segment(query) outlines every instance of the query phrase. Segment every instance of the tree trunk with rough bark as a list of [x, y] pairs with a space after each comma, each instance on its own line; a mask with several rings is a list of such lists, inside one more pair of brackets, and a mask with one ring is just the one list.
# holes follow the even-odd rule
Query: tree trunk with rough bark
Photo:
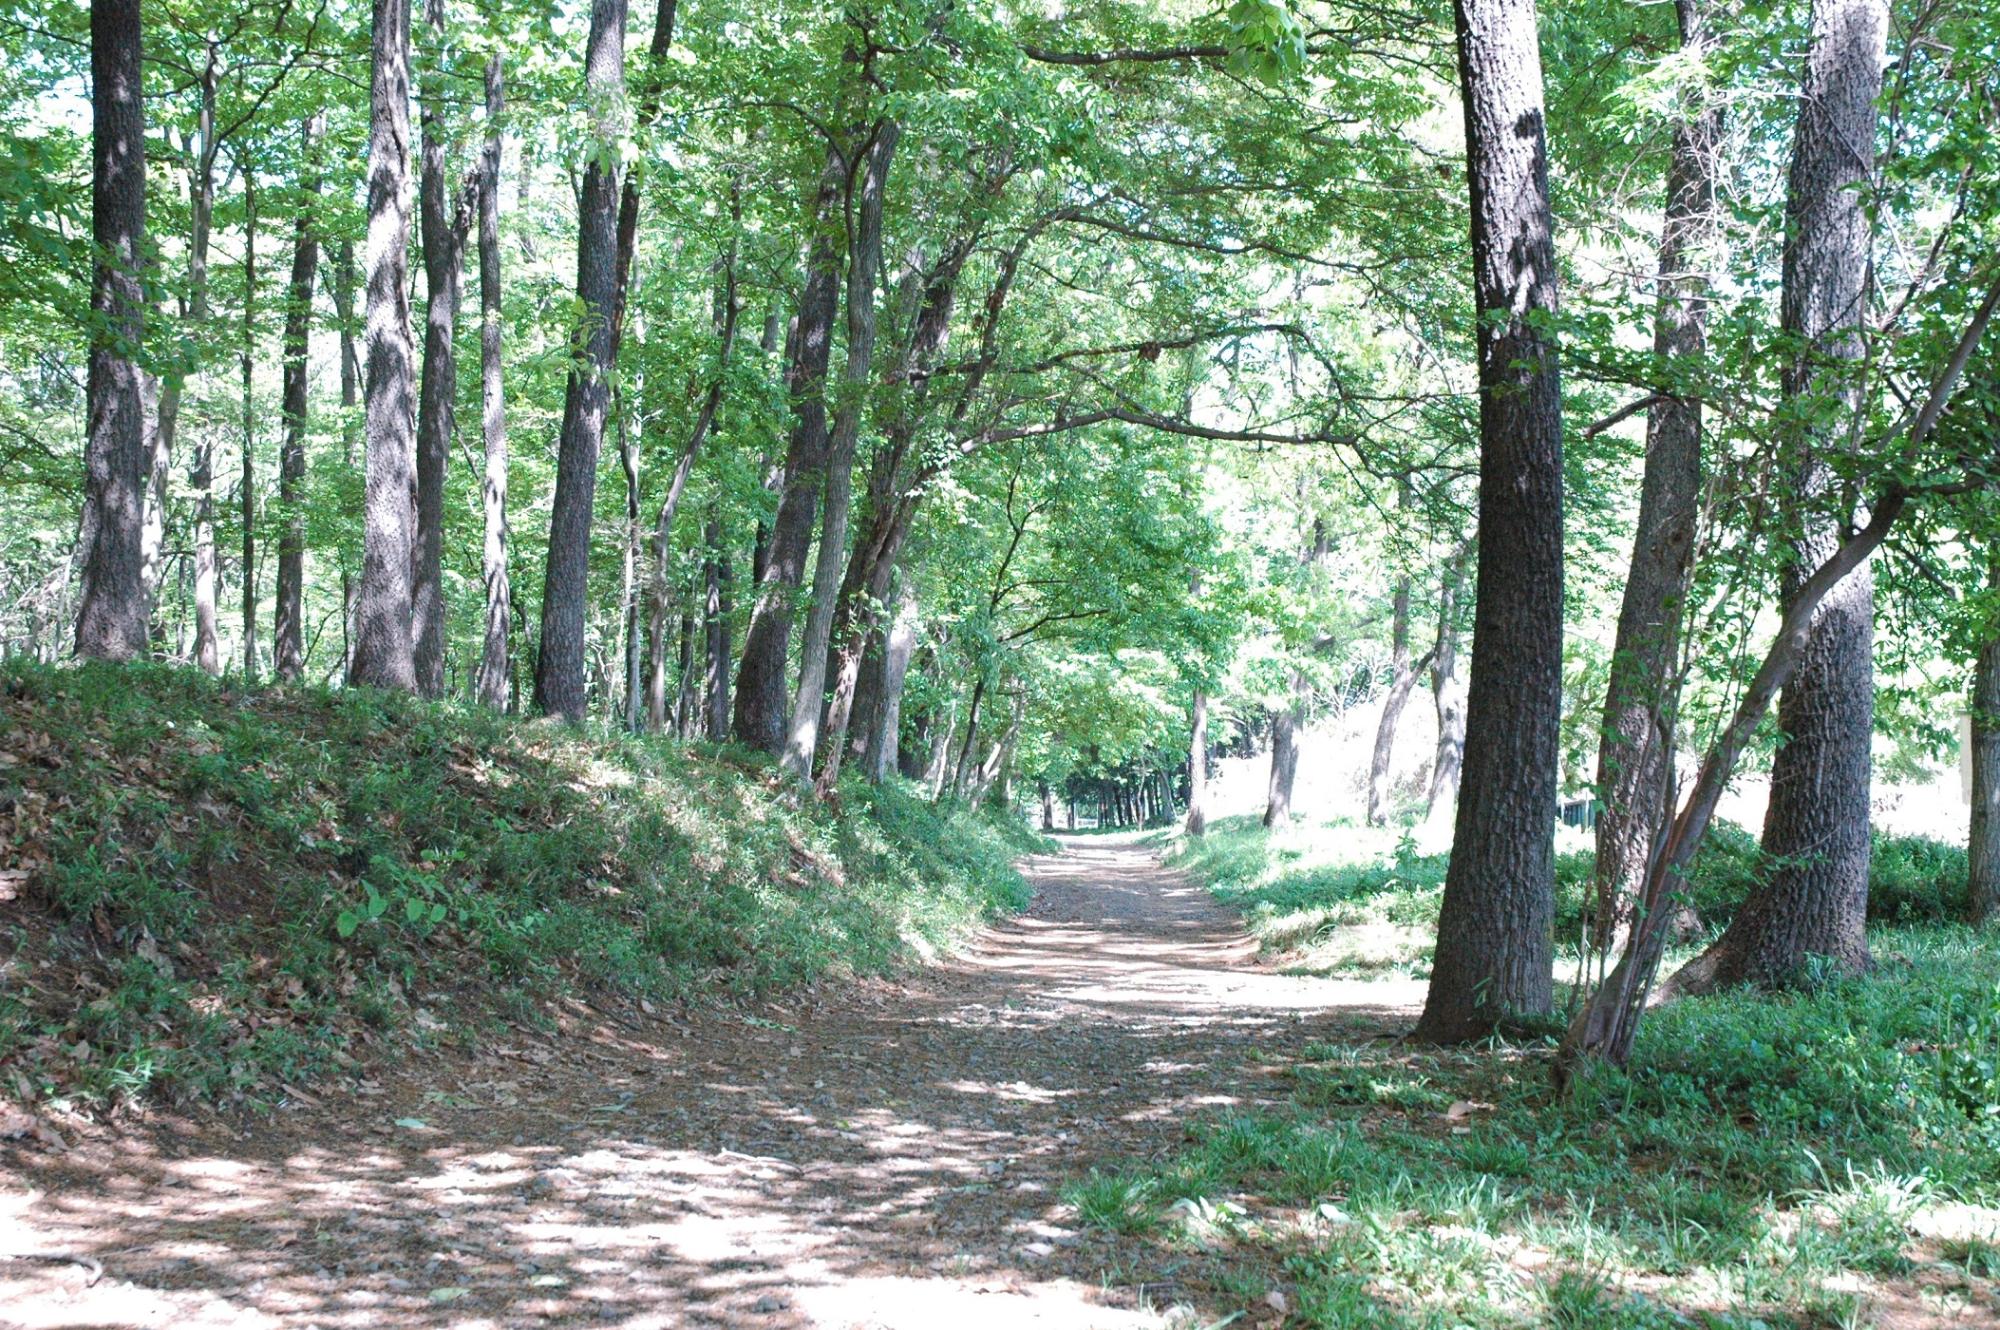
[[731, 604], [731, 564], [719, 515], [712, 504], [703, 535], [708, 552], [706, 563], [706, 667], [704, 677], [705, 718], [703, 732], [711, 741], [720, 742], [727, 739], [729, 716], [729, 689], [732, 652], [730, 624]]
[[1561, 702], [1563, 478], [1557, 347], [1548, 321], [1557, 308], [1557, 273], [1547, 181], [1546, 134], [1534, 0], [1457, 0], [1456, 29], [1466, 129], [1480, 390], [1480, 535], [1463, 780], [1428, 996], [1416, 1036], [1430, 1042], [1458, 1042], [1487, 1035], [1505, 1015], [1546, 1013], [1552, 1002], [1553, 841]]
[[475, 686], [476, 699], [493, 710], [503, 710], [507, 705], [511, 664], [511, 593], [508, 560], [508, 448], [505, 417], [503, 361], [503, 302], [499, 229], [499, 206], [505, 80], [499, 55], [490, 56], [485, 71], [486, 129], [478, 193], [478, 236], [481, 313], [480, 339], [482, 422], [484, 461], [482, 478], [484, 630]]
[[308, 358], [311, 320], [319, 253], [317, 214], [320, 184], [316, 145], [323, 125], [323, 117], [316, 113], [302, 126], [300, 196], [294, 231], [294, 251], [287, 289], [283, 342], [282, 415], [284, 432], [280, 458], [279, 496], [282, 515], [277, 564], [274, 636], [274, 668], [279, 679], [289, 682], [299, 679], [304, 666], [303, 604], [304, 540], [303, 487], [306, 475], [306, 434], [308, 415]]
[[[834, 618], [847, 557], [847, 531], [850, 516], [852, 467], [867, 406], [878, 320], [876, 293], [882, 254], [882, 216], [888, 173], [902, 129], [893, 120], [878, 123], [858, 181], [859, 197], [848, 202], [852, 230], [846, 296], [847, 355], [826, 463], [823, 514], [814, 571], [813, 595], [801, 644], [799, 673], [780, 764], [795, 782], [811, 783], [818, 744]], [[829, 764], [837, 780], [838, 759]]]
[[[442, 78], [432, 77], [422, 90], [419, 231], [427, 301], [416, 440], [416, 557], [412, 575], [413, 651], [418, 690], [427, 697], [441, 696], [444, 687], [445, 617], [442, 571], [444, 489], [456, 427], [457, 373], [456, 334], [462, 291], [466, 219], [450, 197]], [[436, 42], [444, 41], [446, 18], [443, 0], [424, 0], [424, 16]]]
[[145, 126], [141, 56], [141, 20], [139, 0], [95, 0], [90, 9], [92, 88], [92, 235], [95, 258], [92, 275], [93, 332], [87, 363], [87, 420], [83, 530], [87, 536], [74, 648], [80, 656], [114, 660], [134, 659], [146, 650], [150, 613], [144, 575], [144, 522], [148, 481], [143, 379], [137, 359], [144, 334], [145, 194]]
[[1261, 824], [1268, 829], [1281, 829], [1290, 823], [1292, 797], [1298, 762], [1298, 735], [1309, 693], [1308, 683], [1303, 671], [1294, 671], [1290, 684], [1293, 702], [1273, 718], [1271, 760], [1267, 789], [1267, 802]]
[[[1717, 229], [1716, 190], [1722, 111], [1704, 100], [1677, 118], [1672, 139], [1658, 265], [1659, 281], [1653, 352], [1659, 377], [1648, 413], [1645, 462], [1635, 542], [1612, 653], [1598, 758], [1593, 949], [1607, 954], [1630, 923], [1632, 905], [1655, 835], [1671, 812], [1673, 725], [1678, 703], [1681, 627], [1690, 578], [1702, 473], [1702, 400], [1688, 383], [1705, 361], [1709, 278]], [[1714, 45], [1701, 0], [1677, 0], [1682, 50], [1699, 60]]]
[[368, 224], [365, 263], [365, 411], [366, 465], [363, 563], [355, 610], [354, 652], [349, 682], [413, 692], [418, 686], [414, 655], [412, 580], [416, 547], [416, 471], [414, 353], [408, 281], [408, 185], [410, 166], [410, 0], [373, 0], [371, 107], [367, 192]]
[[782, 493], [770, 532], [735, 687], [733, 733], [738, 740], [777, 756], [785, 745], [788, 702], [785, 680], [797, 591], [802, 581], [825, 474], [830, 440], [824, 392], [838, 301], [843, 227], [836, 225], [846, 178], [839, 152], [829, 149], [814, 208], [814, 236], [790, 350], [787, 384], [795, 419], [786, 455]]
[[617, 285], [619, 180], [615, 149], [623, 133], [625, 0], [593, 0], [586, 58], [586, 93], [593, 117], [593, 139], [598, 147], [584, 173], [579, 216], [577, 297], [581, 313], [571, 346], [576, 362], [568, 378], [552, 506], [534, 694], [537, 710], [576, 723], [584, 718], [587, 706], [585, 649], [589, 551], [597, 472], [610, 401], [615, 349], [615, 309], [620, 296]]
[[[1780, 589], [1789, 606], [1809, 574], [1841, 546], [1845, 513], [1836, 511], [1845, 485], [1827, 459], [1843, 449], [1860, 399], [1871, 246], [1866, 191], [1872, 178], [1888, 14], [1887, 0], [1816, 0], [1789, 174], [1781, 304], [1781, 329], [1801, 348], [1782, 376], [1784, 445], [1793, 471], [1785, 516], [1794, 533]], [[1774, 759], [1762, 844], [1771, 864], [1721, 938], [1674, 977], [1678, 992], [1699, 992], [1740, 983], [1777, 987], [1798, 980], [1815, 955], [1850, 973], [1870, 965], [1866, 935], [1874, 684], [1872, 576], [1863, 564], [1820, 601], [1797, 668], [1778, 703], [1783, 740]]]

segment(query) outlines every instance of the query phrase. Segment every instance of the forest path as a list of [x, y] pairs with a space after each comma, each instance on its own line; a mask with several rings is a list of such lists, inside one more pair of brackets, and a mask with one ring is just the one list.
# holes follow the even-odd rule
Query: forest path
[[1059, 1191], [1094, 1164], [1172, 1152], [1190, 1116], [1279, 1097], [1274, 1075], [1306, 1044], [1406, 1029], [1423, 996], [1415, 982], [1302, 979], [1259, 966], [1252, 941], [1207, 893], [1126, 840], [1074, 838], [1060, 855], [1028, 861], [1036, 898], [1026, 913], [985, 930], [965, 952], [898, 982], [841, 983], [784, 1006], [634, 1024], [578, 1005], [560, 1034], [407, 1064], [337, 1101], [312, 1099], [250, 1123], [132, 1125], [54, 1157], [0, 1154], [0, 1252], [63, 1254], [102, 1264], [95, 1282], [82, 1261], [0, 1259], [0, 1325], [77, 1326], [497, 1327], [547, 1325], [926, 1329], [1151, 1327], [1175, 1290], [1106, 1274], [1105, 1242], [1077, 1229]]

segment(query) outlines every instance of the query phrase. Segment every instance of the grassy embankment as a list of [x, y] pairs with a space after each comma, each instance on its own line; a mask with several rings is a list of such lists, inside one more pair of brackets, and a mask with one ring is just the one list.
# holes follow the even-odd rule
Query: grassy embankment
[[[1926, 842], [1881, 841], [1875, 850], [1875, 972], [1772, 997], [1743, 993], [1677, 1002], [1649, 1016], [1631, 1070], [1598, 1074], [1563, 1100], [1549, 1078], [1550, 1031], [1524, 1032], [1476, 1050], [1431, 1050], [1382, 1040], [1318, 1045], [1286, 1069], [1292, 1101], [1283, 1111], [1198, 1121], [1180, 1157], [1081, 1179], [1067, 1194], [1086, 1222], [1130, 1235], [1133, 1268], [1170, 1266], [1180, 1282], [1267, 1321], [1275, 1291], [1291, 1324], [1327, 1327], [1723, 1327], [1995, 1324], [2000, 1312], [2000, 1006], [2000, 948], [1951, 921], [1963, 895], [1963, 852]], [[1392, 835], [1349, 826], [1300, 827], [1276, 837], [1232, 820], [1173, 856], [1240, 910], [1276, 959], [1301, 970], [1345, 975], [1424, 974], [1445, 859], [1416, 856]], [[1704, 859], [1692, 891], [1709, 928], [1719, 927], [1759, 867], [1753, 839], [1731, 828]], [[1587, 858], [1573, 849], [1563, 856], [1561, 928], [1577, 936]]]
[[145, 1098], [254, 1105], [370, 1050], [470, 1041], [502, 1022], [541, 1025], [560, 998], [619, 1008], [706, 997], [739, 997], [841, 975], [890, 971], [1026, 898], [1011, 860], [1034, 842], [1019, 825], [934, 806], [893, 788], [847, 787], [842, 815], [787, 794], [761, 762], [740, 751], [583, 733], [389, 695], [315, 689], [244, 691], [187, 671], [148, 667], [47, 668], [0, 665], [0, 1096], [90, 1108]]

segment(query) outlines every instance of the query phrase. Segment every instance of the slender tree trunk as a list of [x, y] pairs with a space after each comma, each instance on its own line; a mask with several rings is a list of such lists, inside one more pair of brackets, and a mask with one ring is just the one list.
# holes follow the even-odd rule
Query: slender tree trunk
[[[1871, 182], [1888, 19], [1888, 0], [1816, 0], [1789, 175], [1781, 311], [1782, 330], [1803, 349], [1783, 373], [1785, 443], [1796, 470], [1787, 519], [1796, 532], [1780, 588], [1789, 606], [1810, 573], [1842, 545], [1843, 514], [1832, 511], [1845, 485], [1827, 459], [1842, 450], [1860, 399], [1870, 247], [1867, 187]], [[1794, 981], [1816, 955], [1852, 972], [1870, 964], [1866, 935], [1874, 683], [1872, 663], [1873, 579], [1864, 563], [1820, 602], [1798, 666], [1778, 703], [1778, 721], [1785, 738], [1774, 759], [1762, 844], [1771, 864], [1718, 942], [1675, 976], [1675, 988], [1689, 993], [1743, 982], [1772, 987]]]
[[[847, 555], [847, 531], [850, 516], [852, 467], [867, 404], [877, 326], [876, 290], [882, 253], [882, 214], [889, 168], [901, 133], [898, 123], [887, 121], [878, 124], [859, 184], [860, 197], [849, 205], [854, 217], [846, 296], [848, 344], [840, 397], [827, 458], [822, 527], [815, 562], [812, 600], [801, 645], [800, 670], [780, 766], [798, 783], [811, 783], [818, 742], [834, 617]], [[837, 780], [838, 758], [829, 763]]]
[[924, 774], [925, 783], [933, 802], [941, 798], [951, 769], [950, 755], [957, 719], [955, 698], [947, 707], [942, 734], [936, 735], [929, 754], [929, 761]]
[[254, 683], [258, 673], [256, 544], [255, 539], [256, 506], [254, 374], [257, 216], [254, 166], [247, 161], [243, 164], [246, 214], [245, 231], [243, 337], [240, 362], [242, 409], [242, 448], [239, 505], [241, 527], [243, 662], [245, 683]]
[[711, 504], [704, 535], [708, 551], [706, 566], [706, 601], [705, 606], [707, 661], [704, 678], [705, 720], [703, 731], [710, 740], [720, 742], [727, 738], [729, 717], [729, 688], [732, 651], [729, 617], [731, 613], [731, 565], [717, 508]]
[[[187, 292], [180, 303], [183, 324], [192, 332], [207, 321], [207, 260], [211, 230], [214, 169], [219, 146], [216, 136], [216, 102], [220, 60], [219, 43], [213, 36], [206, 43], [204, 61], [198, 80], [197, 138], [189, 179], [191, 222], [188, 251]], [[148, 441], [149, 484], [144, 536], [149, 601], [158, 581], [165, 545], [165, 527], [173, 447], [188, 365], [172, 368], [160, 390]]]
[[732, 729], [739, 740], [777, 756], [786, 741], [787, 698], [785, 676], [794, 616], [794, 596], [802, 580], [828, 460], [829, 438], [824, 392], [838, 298], [841, 259], [839, 215], [845, 176], [839, 152], [829, 149], [814, 209], [814, 235], [791, 351], [787, 380], [795, 421], [786, 456], [782, 496], [771, 529], [736, 683]]
[[1273, 718], [1270, 770], [1267, 791], [1267, 805], [1261, 822], [1268, 829], [1281, 829], [1290, 823], [1292, 797], [1298, 762], [1298, 736], [1310, 690], [1303, 671], [1294, 670], [1290, 683], [1293, 702]]
[[87, 365], [87, 430], [83, 527], [87, 536], [75, 644], [80, 656], [117, 660], [133, 659], [145, 652], [150, 611], [144, 577], [144, 522], [148, 483], [143, 380], [137, 359], [144, 332], [145, 129], [141, 59], [141, 21], [139, 0], [95, 0], [90, 8], [93, 117], [92, 148], [93, 330]]
[[582, 312], [572, 347], [576, 362], [568, 380], [559, 449], [535, 677], [535, 705], [545, 713], [580, 723], [586, 712], [585, 644], [590, 532], [598, 464], [609, 405], [614, 356], [619, 185], [615, 146], [623, 133], [625, 0], [593, 0], [586, 61], [587, 97], [592, 108], [594, 141], [599, 147], [585, 171], [579, 217], [577, 296]]
[[[422, 90], [419, 228], [427, 300], [416, 440], [416, 552], [412, 578], [413, 649], [418, 691], [433, 698], [443, 693], [446, 643], [442, 564], [444, 492], [456, 426], [457, 377], [456, 334], [462, 291], [465, 222], [450, 199], [442, 77], [432, 76]], [[424, 18], [438, 44], [443, 45], [446, 23], [444, 0], [424, 0]]]
[[882, 683], [876, 706], [871, 713], [863, 764], [867, 778], [876, 785], [899, 768], [901, 704], [907, 672], [916, 646], [917, 626], [914, 581], [906, 573], [902, 578], [897, 603], [884, 644]]
[[[352, 472], [361, 423], [356, 409], [360, 404], [361, 368], [355, 340], [355, 268], [352, 242], [344, 240], [335, 249], [332, 293], [339, 330], [339, 378], [340, 384], [342, 455], [344, 468]], [[351, 677], [357, 600], [357, 588], [345, 551], [341, 555], [342, 635], [342, 677]]]
[[1480, 381], [1480, 540], [1464, 775], [1427, 1002], [1416, 1033], [1425, 1041], [1454, 1042], [1482, 1036], [1508, 1013], [1545, 1013], [1552, 1001], [1553, 840], [1561, 702], [1563, 478], [1557, 350], [1548, 320], [1557, 307], [1557, 277], [1548, 194], [1544, 111], [1534, 0], [1457, 0], [1456, 20], [1467, 139]]
[[674, 733], [677, 738], [685, 740], [693, 734], [696, 713], [700, 706], [701, 691], [695, 666], [695, 616], [685, 609], [680, 617], [677, 688], [674, 715]]
[[622, 722], [635, 733], [644, 729], [645, 705], [642, 669], [642, 639], [639, 620], [638, 558], [641, 541], [639, 449], [620, 396], [614, 398], [621, 472], [625, 483], [625, 537], [622, 554], [620, 611], [624, 669], [623, 699], [620, 708]]
[[504, 79], [500, 56], [490, 56], [485, 70], [486, 134], [478, 192], [481, 323], [480, 329], [482, 428], [484, 447], [482, 498], [484, 537], [482, 568], [485, 614], [482, 648], [475, 686], [479, 702], [497, 711], [507, 705], [510, 670], [511, 593], [508, 560], [508, 445], [506, 433], [503, 364], [503, 311], [499, 209]]
[[371, 109], [367, 196], [365, 381], [366, 487], [363, 563], [355, 610], [355, 642], [349, 682], [411, 692], [418, 687], [414, 656], [412, 579], [416, 550], [416, 460], [413, 343], [408, 283], [409, 183], [410, 0], [373, 0]]
[[1206, 690], [1198, 686], [1193, 693], [1191, 720], [1188, 810], [1184, 826], [1187, 835], [1198, 838], [1205, 835], [1208, 773], [1208, 696]]
[[[1971, 819], [1968, 843], [1968, 889], [1970, 921], [1981, 927], [2000, 923], [2000, 627], [1989, 629], [1979, 651], [1974, 671], [1971, 700]], [[1989, 585], [2000, 590], [2000, 556], [1989, 556]]]
[[308, 414], [308, 358], [311, 320], [318, 261], [317, 209], [320, 186], [317, 142], [324, 118], [316, 113], [302, 126], [300, 197], [295, 223], [293, 259], [287, 289], [284, 332], [282, 409], [284, 436], [280, 460], [279, 496], [282, 514], [277, 572], [274, 635], [274, 668], [281, 681], [297, 681], [304, 665], [303, 606], [304, 540], [303, 489], [306, 473], [305, 443]]
[[[1607, 953], [1626, 927], [1655, 834], [1672, 810], [1672, 727], [1678, 701], [1680, 632], [1691, 569], [1702, 468], [1702, 400], [1687, 384], [1705, 360], [1709, 272], [1716, 227], [1715, 196], [1722, 113], [1704, 98], [1681, 116], [1675, 126], [1666, 185], [1666, 208], [1658, 257], [1659, 285], [1654, 354], [1660, 377], [1648, 416], [1646, 455], [1637, 528], [1610, 667], [1597, 772], [1594, 949]], [[1713, 46], [1701, 0], [1677, 0], [1682, 50], [1703, 59]]]
[[[736, 287], [737, 233], [734, 224], [723, 262], [721, 292], [716, 306], [719, 350], [715, 372], [673, 474], [655, 522], [653, 541], [654, 568], [652, 582], [650, 632], [653, 660], [648, 692], [647, 725], [655, 733], [664, 727], [666, 714], [665, 635], [671, 604], [672, 531], [689, 478], [725, 395], [727, 376], [737, 338], [740, 303]], [[740, 224], [740, 191], [732, 190], [732, 222]]]
[[1441, 585], [1437, 641], [1431, 667], [1433, 698], [1438, 731], [1428, 791], [1426, 825], [1435, 827], [1451, 817], [1457, 800], [1465, 738], [1465, 686], [1458, 670], [1458, 597], [1462, 586], [1464, 562], [1471, 549], [1467, 546], [1451, 561]]
[[[1392, 601], [1392, 679], [1385, 697], [1372, 751], [1366, 820], [1371, 825], [1384, 825], [1388, 819], [1395, 739], [1401, 716], [1422, 664], [1412, 665], [1410, 654], [1410, 610], [1411, 580], [1407, 574], [1398, 577]], [[1410, 488], [1406, 480], [1399, 491], [1399, 510], [1409, 508]]]

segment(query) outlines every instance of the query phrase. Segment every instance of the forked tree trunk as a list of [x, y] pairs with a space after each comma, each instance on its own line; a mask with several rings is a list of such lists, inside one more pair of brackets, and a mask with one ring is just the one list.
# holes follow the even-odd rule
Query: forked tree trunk
[[1457, 40], [1466, 127], [1480, 388], [1480, 541], [1464, 774], [1426, 1007], [1415, 1034], [1428, 1042], [1455, 1042], [1483, 1036], [1507, 1013], [1546, 1013], [1552, 998], [1553, 841], [1561, 703], [1563, 478], [1557, 353], [1550, 321], [1557, 307], [1557, 273], [1548, 195], [1545, 125], [1534, 0], [1457, 0]]
[[323, 123], [322, 115], [315, 114], [302, 126], [300, 195], [295, 226], [293, 257], [287, 289], [283, 352], [282, 413], [284, 433], [280, 459], [279, 496], [282, 513], [277, 565], [274, 634], [274, 670], [281, 681], [297, 681], [304, 666], [303, 605], [304, 545], [303, 487], [306, 475], [306, 434], [308, 415], [308, 358], [311, 320], [319, 252], [317, 214], [320, 186], [317, 142]]
[[620, 192], [616, 146], [623, 132], [625, 0], [593, 0], [586, 56], [586, 88], [593, 119], [592, 136], [598, 147], [585, 171], [580, 202], [577, 292], [580, 316], [571, 342], [576, 362], [568, 377], [552, 507], [534, 695], [536, 709], [575, 723], [584, 719], [587, 705], [586, 663], [589, 551], [598, 464], [609, 407], [614, 363], [618, 212]]
[[838, 302], [841, 259], [839, 215], [846, 176], [840, 153], [829, 147], [814, 207], [814, 234], [795, 328], [791, 338], [787, 385], [795, 419], [785, 459], [782, 495], [770, 530], [735, 688], [733, 729], [736, 739], [777, 756], [785, 745], [788, 701], [785, 679], [795, 609], [794, 596], [804, 577], [806, 553], [811, 542], [830, 445], [824, 392]]
[[[1630, 922], [1633, 903], [1656, 831], [1670, 814], [1672, 728], [1678, 705], [1681, 627], [1691, 571], [1702, 470], [1702, 399], [1689, 381], [1700, 374], [1705, 357], [1709, 277], [1717, 228], [1715, 205], [1722, 112], [1699, 91], [1674, 128], [1666, 186], [1666, 206], [1658, 257], [1659, 286], [1653, 351], [1659, 378], [1648, 414], [1645, 461], [1635, 542], [1611, 659], [1598, 759], [1593, 950], [1607, 955]], [[1682, 51], [1700, 60], [1714, 47], [1701, 0], [1677, 0]]]
[[95, 258], [92, 275], [93, 334], [88, 355], [84, 530], [87, 536], [75, 644], [78, 655], [111, 660], [134, 659], [146, 649], [150, 609], [144, 580], [143, 547], [147, 470], [143, 382], [137, 358], [144, 331], [145, 134], [139, 0], [95, 0], [90, 9], [92, 88], [92, 235]]
[[[811, 783], [817, 749], [838, 592], [846, 564], [853, 461], [867, 404], [877, 326], [876, 291], [882, 252], [882, 216], [888, 171], [901, 133], [899, 124], [886, 120], [878, 125], [858, 183], [859, 197], [848, 205], [853, 219], [846, 294], [847, 350], [839, 403], [828, 449], [821, 528], [814, 570], [813, 594], [800, 651], [800, 668], [780, 764], [796, 783]], [[838, 758], [829, 765], [837, 781]]]
[[[1888, 19], [1888, 0], [1816, 0], [1788, 184], [1780, 323], [1801, 350], [1783, 374], [1785, 444], [1796, 482], [1787, 491], [1788, 523], [1796, 533], [1780, 583], [1785, 604], [1796, 602], [1806, 577], [1841, 546], [1844, 514], [1836, 510], [1846, 484], [1827, 458], [1847, 448], [1852, 418], [1860, 410], [1870, 246], [1867, 188], [1871, 182]], [[1874, 685], [1872, 577], [1864, 564], [1823, 598], [1777, 711], [1783, 741], [1774, 759], [1762, 844], [1771, 864], [1721, 938], [1674, 978], [1677, 991], [1696, 992], [1743, 982], [1772, 987], [1795, 981], [1815, 955], [1851, 973], [1870, 964], [1866, 935]]]
[[490, 56], [485, 70], [486, 134], [478, 192], [481, 323], [480, 331], [482, 426], [484, 461], [482, 480], [484, 629], [475, 689], [477, 700], [496, 711], [506, 708], [511, 670], [511, 593], [508, 560], [508, 450], [504, 406], [502, 286], [499, 229], [499, 204], [504, 88], [500, 56]]
[[416, 475], [414, 353], [408, 285], [410, 34], [410, 0], [373, 0], [371, 107], [367, 194], [365, 381], [366, 485], [363, 564], [355, 611], [355, 643], [349, 678], [355, 683], [415, 692], [412, 583], [416, 536]]

